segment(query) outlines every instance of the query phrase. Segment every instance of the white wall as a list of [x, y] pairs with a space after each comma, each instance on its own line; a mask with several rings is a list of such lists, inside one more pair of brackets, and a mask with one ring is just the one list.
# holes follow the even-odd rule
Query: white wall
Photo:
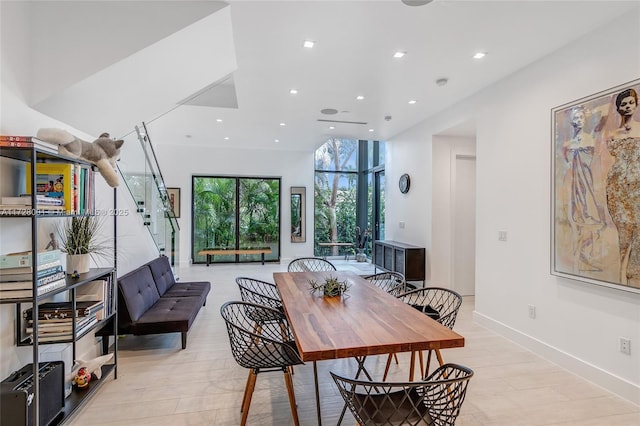
[[[191, 217], [192, 203], [191, 196], [193, 175], [217, 175], [275, 177], [281, 177], [281, 262], [298, 257], [313, 255], [314, 204], [313, 206], [314, 162], [313, 153], [288, 151], [258, 150], [210, 149], [199, 147], [192, 149], [188, 146], [158, 144], [155, 148], [167, 187], [181, 187], [181, 216], [178, 220], [180, 228], [180, 264], [189, 264], [191, 260]], [[303, 186], [307, 188], [306, 216], [306, 243], [290, 243], [290, 186]], [[153, 134], [153, 127], [149, 125], [149, 132], [152, 140], [162, 139], [162, 135]]]
[[[550, 109], [556, 106], [638, 78], [640, 67], [640, 28], [638, 16], [631, 15], [615, 21], [422, 123], [390, 141], [388, 145], [392, 162], [388, 175], [389, 184], [395, 186], [388, 191], [387, 212], [390, 224], [403, 219], [413, 224], [402, 230], [390, 226], [389, 238], [425, 245], [431, 253], [436, 247], [430, 229], [432, 215], [432, 187], [440, 184], [431, 178], [433, 135], [462, 122], [471, 120], [477, 123], [477, 152], [476, 321], [504, 334], [538, 353], [640, 405], [640, 350], [633, 351], [631, 356], [621, 354], [618, 349], [618, 336], [625, 336], [640, 345], [640, 294], [550, 276]], [[398, 175], [406, 171], [413, 174], [413, 192], [404, 197], [394, 190]], [[537, 305], [537, 318], [532, 320], [527, 317], [527, 304]], [[497, 234], [502, 228], [509, 231], [509, 241], [498, 242]]]

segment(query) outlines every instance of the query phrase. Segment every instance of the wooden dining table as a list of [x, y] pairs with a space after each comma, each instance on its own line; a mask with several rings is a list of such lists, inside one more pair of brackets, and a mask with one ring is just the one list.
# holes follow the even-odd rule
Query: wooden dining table
[[[273, 274], [276, 285], [280, 293], [286, 316], [290, 324], [302, 360], [306, 362], [313, 361], [318, 423], [321, 424], [321, 414], [316, 361], [353, 357], [359, 360], [359, 372], [363, 367], [362, 362], [366, 356], [384, 354], [460, 347], [464, 346], [464, 337], [375, 286], [355, 273], [344, 271], [325, 272], [278, 272]], [[323, 297], [321, 293], [311, 293], [309, 281], [314, 280], [320, 283], [330, 276], [348, 282], [349, 288], [345, 296]]]

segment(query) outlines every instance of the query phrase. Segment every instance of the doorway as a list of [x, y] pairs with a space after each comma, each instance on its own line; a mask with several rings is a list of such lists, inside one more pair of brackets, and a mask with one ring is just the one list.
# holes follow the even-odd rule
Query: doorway
[[476, 255], [475, 251], [476, 243], [475, 239], [476, 233], [476, 191], [475, 187], [476, 165], [476, 157], [471, 155], [456, 155], [452, 171], [451, 199], [452, 203], [452, 269], [451, 273], [452, 283], [452, 288], [463, 296], [475, 295], [475, 261]]

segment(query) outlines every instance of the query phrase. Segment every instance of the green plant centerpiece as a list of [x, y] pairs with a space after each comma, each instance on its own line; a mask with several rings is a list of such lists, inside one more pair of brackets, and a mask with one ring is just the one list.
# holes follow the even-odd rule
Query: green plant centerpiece
[[57, 229], [60, 250], [67, 254], [67, 273], [71, 274], [74, 272], [84, 273], [89, 271], [89, 258], [96, 260], [96, 257], [107, 258], [113, 253], [112, 249], [105, 237], [102, 236], [101, 229], [102, 222], [98, 216], [75, 216], [63, 222]]
[[312, 292], [322, 291], [323, 296], [328, 297], [340, 296], [348, 291], [349, 285], [347, 281], [339, 281], [337, 277], [334, 277], [330, 275], [327, 279], [326, 277], [323, 283], [319, 283], [315, 280], [308, 280]]

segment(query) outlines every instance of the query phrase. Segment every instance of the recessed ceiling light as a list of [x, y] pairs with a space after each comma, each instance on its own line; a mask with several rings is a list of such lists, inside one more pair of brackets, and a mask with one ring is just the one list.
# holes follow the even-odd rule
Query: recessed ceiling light
[[228, 140], [231, 139], [227, 136], [228, 137], [224, 137], [224, 140]]
[[308, 48], [313, 48], [315, 43], [314, 41], [309, 40], [305, 40], [303, 44], [303, 47]]
[[374, 132], [374, 129], [370, 129], [367, 131], [371, 132]]
[[478, 52], [474, 54], [473, 58], [476, 59], [480, 59], [484, 58], [487, 54], [486, 52]]
[[283, 126], [287, 125], [285, 124], [287, 123], [282, 122], [278, 125]]
[[217, 121], [215, 122], [221, 123], [223, 120], [219, 118], [215, 120]]
[[416, 104], [417, 101], [415, 100], [409, 100], [408, 103], [412, 105], [415, 104]]
[[403, 58], [401, 57], [405, 56], [406, 52], [400, 51], [398, 51], [393, 54], [394, 59], [395, 58]]
[[364, 100], [365, 98], [364, 96], [360, 95], [359, 95], [355, 98], [358, 100]]
[[279, 143], [280, 142], [279, 139], [275, 139], [274, 142]]
[[298, 90], [296, 89], [290, 89], [289, 92], [291, 94], [298, 94]]
[[335, 126], [329, 126], [330, 131], [331, 130], [334, 130], [335, 128]]

